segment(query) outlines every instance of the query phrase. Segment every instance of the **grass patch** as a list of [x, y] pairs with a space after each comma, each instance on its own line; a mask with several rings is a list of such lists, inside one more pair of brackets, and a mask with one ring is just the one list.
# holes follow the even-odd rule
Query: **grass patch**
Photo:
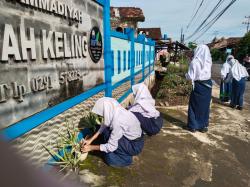
[[155, 95], [157, 103], [166, 103], [166, 102], [171, 106], [181, 105], [185, 105], [188, 103], [190, 92], [191, 94], [192, 86], [190, 82], [186, 80], [185, 75], [187, 73], [188, 69], [188, 65], [185, 63], [181, 63], [179, 66], [170, 64], [167, 71], [164, 75], [162, 80], [158, 82], [158, 90], [156, 94]]

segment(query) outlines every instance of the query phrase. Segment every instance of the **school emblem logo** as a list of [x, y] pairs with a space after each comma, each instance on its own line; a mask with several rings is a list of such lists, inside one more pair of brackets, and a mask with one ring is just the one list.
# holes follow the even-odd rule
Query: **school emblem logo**
[[103, 49], [102, 36], [100, 31], [98, 27], [93, 27], [90, 33], [90, 35], [89, 50], [90, 56], [94, 63], [98, 63], [102, 56]]

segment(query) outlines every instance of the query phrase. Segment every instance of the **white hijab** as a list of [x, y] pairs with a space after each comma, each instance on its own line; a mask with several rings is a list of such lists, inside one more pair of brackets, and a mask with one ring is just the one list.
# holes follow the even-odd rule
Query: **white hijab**
[[211, 66], [212, 64], [212, 60], [209, 48], [207, 47], [209, 46], [204, 45], [200, 45], [195, 49], [194, 56], [193, 60], [194, 60], [198, 59], [199, 63], [200, 63], [201, 67], [202, 70], [206, 68], [207, 66]]
[[233, 59], [229, 62], [232, 64], [231, 75], [232, 77], [238, 81], [239, 81], [243, 78], [245, 78], [249, 77], [249, 75], [245, 67], [240, 64], [238, 60], [234, 59]]
[[230, 74], [230, 71], [232, 67], [230, 63], [230, 61], [234, 59], [234, 56], [230, 55], [229, 55], [226, 60], [226, 61], [223, 65], [221, 71], [221, 75], [222, 79], [225, 79], [227, 76], [229, 72]]
[[120, 139], [123, 135], [129, 139], [132, 140], [141, 137], [142, 132], [140, 123], [136, 116], [129, 111], [122, 107], [115, 99], [111, 98], [104, 97], [104, 98], [99, 99], [92, 110], [92, 112], [98, 115], [103, 116], [104, 120], [103, 125], [102, 124], [101, 129], [103, 126], [108, 127], [113, 131], [114, 129], [114, 133], [112, 133], [110, 138], [112, 139], [111, 142], [115, 142]]
[[193, 89], [195, 85], [194, 82], [198, 80], [202, 81], [203, 80], [207, 80], [211, 79], [211, 74], [212, 60], [209, 48], [205, 45], [199, 45], [195, 50], [193, 59], [189, 66], [188, 74], [187, 72], [186, 75], [186, 79], [192, 81]]
[[139, 84], [132, 86], [133, 93], [135, 97], [134, 101], [134, 105], [130, 109], [131, 112], [137, 112], [141, 113], [144, 117], [151, 118], [156, 118], [160, 116], [160, 112], [155, 109], [155, 101], [152, 97], [147, 87], [144, 83], [140, 83], [142, 84]]
[[119, 103], [114, 99], [113, 98], [103, 97], [96, 102], [94, 108], [93, 106], [92, 112], [103, 117], [104, 117], [104, 125], [108, 127], [110, 127], [111, 124], [117, 108], [121, 107]]

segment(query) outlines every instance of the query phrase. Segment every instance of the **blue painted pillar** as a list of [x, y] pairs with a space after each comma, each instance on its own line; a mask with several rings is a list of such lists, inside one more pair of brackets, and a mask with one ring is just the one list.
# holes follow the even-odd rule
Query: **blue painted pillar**
[[110, 0], [104, 0], [104, 16], [103, 14], [104, 20], [104, 54], [105, 80], [106, 87], [105, 92], [105, 96], [108, 97], [112, 97], [112, 61], [111, 42], [111, 33], [110, 14]]
[[154, 71], [155, 61], [155, 55], [156, 57], [155, 48], [155, 41], [153, 41], [153, 67], [152, 71]]
[[145, 79], [145, 52], [146, 54], [145, 49], [145, 38], [146, 40], [145, 35], [142, 36], [144, 36], [143, 40], [143, 44], [142, 59], [142, 76], [143, 82]]
[[150, 44], [149, 51], [149, 74], [151, 74], [151, 60], [152, 56], [151, 58], [152, 54], [151, 49], [152, 46]]
[[130, 51], [131, 59], [130, 57], [131, 63], [130, 73], [131, 81], [131, 86], [135, 84], [135, 74], [134, 76], [135, 72], [135, 43], [134, 30], [130, 28], [126, 28], [125, 31], [125, 35], [126, 33], [129, 37], [130, 43], [131, 41]]

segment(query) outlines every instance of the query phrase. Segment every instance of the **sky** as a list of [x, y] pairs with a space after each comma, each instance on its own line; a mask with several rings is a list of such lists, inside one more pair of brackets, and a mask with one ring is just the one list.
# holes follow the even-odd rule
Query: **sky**
[[[193, 22], [187, 30], [187, 26], [190, 21], [192, 16], [202, 0], [111, 0], [111, 6], [123, 6], [138, 7], [142, 9], [146, 18], [145, 22], [139, 24], [139, 27], [161, 27], [162, 31], [162, 34], [167, 34], [171, 38], [175, 40], [180, 40], [181, 30], [182, 26], [184, 31], [185, 37], [190, 36], [208, 15], [219, 0], [204, 0], [204, 3]], [[245, 16], [250, 16], [250, 0], [237, 0], [209, 30], [200, 38], [195, 42], [200, 43], [209, 43], [215, 36], [220, 37], [239, 37], [243, 36], [246, 32], [246, 26], [241, 23], [246, 20]], [[224, 3], [218, 11], [217, 13], [231, 1], [232, 0], [224, 0]], [[200, 34], [196, 34], [191, 40], [192, 41], [196, 39]], [[216, 13], [212, 15], [216, 16]]]

